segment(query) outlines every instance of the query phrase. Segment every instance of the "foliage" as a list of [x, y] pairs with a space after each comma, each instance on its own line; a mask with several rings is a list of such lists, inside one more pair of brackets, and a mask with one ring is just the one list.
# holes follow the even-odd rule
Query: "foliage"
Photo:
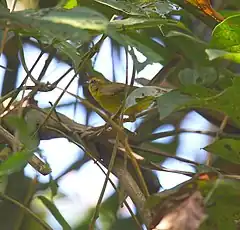
[[[5, 94], [1, 96], [0, 155], [0, 176], [8, 179], [8, 186], [2, 185], [0, 196], [4, 202], [0, 210], [3, 215], [0, 219], [1, 229], [51, 229], [42, 216], [38, 216], [30, 205], [35, 195], [50, 212], [63, 229], [94, 229], [97, 225], [104, 229], [142, 229], [142, 224], [152, 229], [167, 220], [173, 230], [220, 229], [238, 229], [240, 221], [239, 200], [240, 156], [239, 147], [240, 113], [239, 94], [240, 32], [239, 28], [240, 20], [238, 1], [231, 0], [221, 6], [224, 17], [211, 7], [210, 0], [166, 0], [162, 1], [148, 0], [102, 0], [60, 1], [53, 5], [43, 6], [40, 0], [38, 9], [28, 9], [10, 12], [3, 4], [0, 8], [0, 22], [2, 26], [2, 40], [1, 51], [6, 55], [7, 63], [2, 90]], [[88, 160], [93, 160], [106, 176], [105, 182], [96, 207], [90, 208], [83, 218], [79, 219], [77, 226], [72, 226], [54, 203], [60, 193], [57, 189], [58, 180], [72, 170], [79, 170]], [[126, 64], [125, 75], [119, 79], [127, 84], [143, 83], [141, 87], [130, 92], [126, 90], [122, 106], [116, 114], [110, 114], [95, 101], [86, 86], [89, 76], [99, 75], [95, 69], [95, 60], [102, 51], [103, 44], [108, 38], [115, 57], [112, 54], [112, 63], [101, 62], [108, 66], [114, 66], [112, 76], [114, 82], [117, 71], [116, 60]], [[64, 137], [84, 151], [84, 158], [75, 162], [55, 180], [50, 177], [49, 183], [37, 183], [38, 178], [31, 180], [22, 173], [27, 162], [43, 175], [51, 173], [50, 167], [42, 156], [38, 146], [41, 140]], [[213, 142], [201, 147], [209, 152], [206, 162], [201, 163], [176, 156], [176, 151], [180, 142], [179, 136], [184, 132], [203, 134], [213, 136]], [[76, 106], [80, 103], [87, 111], [85, 124], [80, 124], [58, 112], [59, 102], [66, 93], [74, 98], [72, 103]], [[179, 128], [182, 120], [189, 111], [195, 111], [217, 127], [217, 130], [184, 130]], [[153, 170], [173, 172], [190, 176], [190, 180], [170, 190], [159, 192], [161, 185]], [[137, 119], [134, 132], [124, 128], [123, 123], [128, 120], [122, 119], [121, 112], [125, 109], [141, 107], [150, 97], [152, 106], [134, 115]], [[70, 68], [55, 81], [49, 78], [49, 83], [43, 80], [53, 58], [69, 64]], [[43, 94], [58, 89], [62, 93], [49, 109], [40, 107], [38, 102], [33, 98], [39, 93]], [[41, 50], [39, 57], [34, 57], [36, 63], [28, 70], [23, 49], [23, 43], [30, 43]], [[169, 157], [193, 166], [197, 173], [169, 169], [160, 165]], [[147, 76], [137, 80], [137, 74], [146, 67], [157, 62], [164, 67], [154, 76]], [[106, 122], [105, 127], [92, 128], [89, 123], [92, 114], [97, 114]], [[44, 53], [49, 53], [48, 57], [38, 77], [34, 75], [33, 70]], [[18, 87], [15, 85], [20, 62], [27, 75]], [[108, 180], [116, 191], [112, 196], [103, 201], [103, 197]], [[120, 205], [125, 205], [131, 214], [131, 218], [125, 219], [118, 216]], [[83, 90], [84, 98], [69, 90], [70, 86], [77, 78], [78, 88]], [[126, 200], [127, 195], [131, 198], [137, 210], [137, 215], [133, 214]], [[166, 124], [173, 125], [174, 131], [155, 132]], [[119, 180], [119, 186], [115, 185], [109, 177], [111, 171]], [[170, 143], [161, 144], [157, 140], [166, 137], [172, 137]], [[193, 209], [197, 214], [186, 219], [186, 215]], [[132, 75], [129, 74], [129, 59], [133, 62]], [[59, 84], [63, 80], [68, 82], [63, 90]], [[51, 199], [46, 198], [47, 189], [52, 191]], [[145, 56], [145, 61], [139, 61], [139, 52]], [[177, 224], [169, 220], [174, 216], [182, 217], [175, 220]], [[120, 57], [125, 51], [125, 61]], [[69, 78], [69, 73], [74, 71], [74, 75]], [[38, 191], [43, 191], [43, 195], [38, 195]], [[11, 32], [14, 36], [5, 36]], [[178, 212], [184, 209], [181, 216]], [[109, 170], [104, 172], [103, 166]], [[28, 81], [34, 85], [28, 86]]]

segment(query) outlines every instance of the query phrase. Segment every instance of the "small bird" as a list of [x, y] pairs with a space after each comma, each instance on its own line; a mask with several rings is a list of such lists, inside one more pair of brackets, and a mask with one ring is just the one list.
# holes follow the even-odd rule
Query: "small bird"
[[[134, 120], [137, 114], [147, 109], [154, 102], [155, 96], [150, 95], [145, 95], [135, 96], [134, 101], [131, 105], [128, 102], [129, 97], [125, 101], [126, 93], [130, 94], [137, 89], [142, 89], [135, 86], [131, 86], [121, 83], [112, 82], [102, 77], [91, 77], [89, 83], [88, 87], [89, 91], [95, 100], [107, 111], [112, 114], [116, 114], [120, 109], [123, 105], [124, 101], [126, 102], [125, 107], [121, 109], [123, 109], [123, 114], [128, 116]], [[153, 87], [154, 89], [157, 87]]]

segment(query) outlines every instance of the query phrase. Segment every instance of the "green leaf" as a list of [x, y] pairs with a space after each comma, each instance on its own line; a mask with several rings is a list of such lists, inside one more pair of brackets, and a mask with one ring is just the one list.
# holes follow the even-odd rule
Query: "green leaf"
[[[77, 68], [82, 60], [83, 54], [79, 52], [75, 46], [65, 41], [61, 41], [57, 42], [53, 42], [53, 47], [55, 47], [61, 55], [62, 60], [68, 60], [69, 57], [73, 63], [76, 68]], [[65, 55], [67, 56], [64, 56]]]
[[171, 31], [165, 35], [172, 43], [173, 41], [175, 45], [179, 50], [180, 48], [182, 52], [189, 60], [194, 61], [198, 63], [205, 63], [209, 62], [207, 59], [207, 54], [206, 56], [205, 49], [207, 48], [207, 44], [201, 40], [197, 38], [181, 32], [175, 31]]
[[[93, 10], [85, 7], [76, 7], [72, 9], [64, 11], [65, 10], [61, 10], [55, 9], [56, 10], [51, 10], [46, 13], [43, 10], [44, 15], [40, 15], [41, 11], [36, 17], [35, 15], [37, 14], [29, 15], [43, 22], [46, 21], [47, 23], [52, 22], [62, 26], [67, 25], [71, 26], [75, 28], [82, 29], [94, 30], [104, 32], [108, 24], [108, 20], [101, 14], [96, 11]], [[75, 34], [79, 31], [75, 30]], [[73, 34], [71, 35], [75, 36], [77, 35]], [[46, 23], [45, 26], [47, 26]]]
[[[199, 229], [204, 230], [209, 230], [216, 229], [220, 230], [233, 229], [237, 229], [237, 222], [239, 221], [240, 213], [240, 201], [239, 197], [240, 191], [240, 182], [237, 180], [222, 178], [215, 181], [212, 180], [199, 183], [199, 187], [202, 195], [206, 197], [212, 190], [213, 194], [210, 196], [210, 200], [208, 201], [206, 209], [208, 216], [207, 220], [203, 224], [203, 226]], [[215, 187], [214, 191], [211, 189]]]
[[160, 115], [160, 118], [161, 120], [165, 118], [170, 115], [170, 114], [176, 110], [181, 106], [185, 105], [188, 102], [192, 100], [192, 97], [183, 94], [179, 91], [177, 90], [175, 90], [158, 97], [157, 101], [158, 107], [158, 111]]
[[71, 227], [64, 218], [61, 214], [57, 208], [54, 203], [53, 203], [45, 197], [43, 196], [39, 196], [36, 198], [39, 198], [42, 202], [48, 209], [54, 217], [62, 227], [65, 230], [69, 230], [67, 229], [71, 230], [72, 229]]
[[240, 109], [239, 90], [240, 86], [240, 78], [235, 78], [232, 85], [223, 91], [219, 93], [214, 92], [214, 91], [209, 89], [207, 90], [202, 87], [199, 86], [198, 89], [193, 87], [194, 86], [189, 87], [185, 87], [182, 92], [190, 94], [190, 95], [195, 97], [195, 100], [190, 101], [190, 102], [185, 104], [182, 108], [178, 108], [180, 109], [191, 108], [206, 108], [212, 110], [218, 111], [222, 113], [224, 113], [230, 117], [234, 123], [236, 125], [240, 127], [240, 117], [239, 113]]
[[32, 156], [33, 152], [32, 151], [24, 150], [20, 152], [16, 152], [12, 155], [5, 161], [0, 164], [0, 176], [7, 175], [9, 175], [15, 172], [20, 170], [26, 166], [28, 159]]
[[240, 30], [239, 26], [240, 22], [240, 16], [239, 14], [227, 18], [227, 19], [217, 25], [213, 31], [209, 49], [206, 50], [210, 60], [220, 57], [234, 61], [240, 63]]
[[67, 0], [64, 4], [63, 8], [67, 9], [71, 9], [77, 6], [78, 4], [77, 0]]
[[180, 88], [180, 91], [185, 94], [187, 94], [193, 97], [193, 99], [197, 99], [198, 100], [193, 100], [193, 103], [199, 100], [200, 99], [207, 99], [207, 100], [212, 97], [215, 97], [219, 92], [202, 86], [200, 85], [191, 85], [189, 86], [184, 86]]
[[143, 10], [135, 4], [132, 3], [128, 1], [119, 0], [121, 1], [111, 0], [93, 0], [104, 5], [106, 5], [116, 10], [124, 12], [126, 14], [140, 16], [146, 16]]
[[235, 15], [233, 16], [228, 18], [216, 26], [213, 31], [211, 40], [210, 45], [211, 48], [222, 49], [226, 51], [235, 52], [239, 52], [240, 50], [240, 30], [239, 26], [240, 20], [240, 15]]
[[122, 31], [130, 30], [134, 30], [148, 28], [156, 27], [161, 26], [166, 26], [173, 27], [189, 31], [184, 24], [178, 21], [167, 19], [163, 19], [145, 18], [141, 18], [131, 17], [126, 19], [120, 20], [115, 20], [111, 22], [110, 22], [109, 26], [113, 27], [117, 30], [124, 30]]
[[240, 63], [240, 53], [232, 52], [228, 52], [223, 50], [211, 49], [206, 49], [206, 52], [208, 56], [210, 61], [218, 58], [222, 58], [233, 61], [237, 63]]
[[125, 47], [130, 46], [134, 47], [140, 52], [147, 57], [150, 61], [155, 62], [163, 62], [164, 60], [169, 58], [169, 53], [168, 53], [166, 48], [162, 47], [161, 45], [154, 41], [148, 36], [144, 35], [144, 34], [137, 31], [136, 32], [132, 32], [120, 33], [113, 29], [114, 28], [109, 28], [108, 32], [107, 32], [109, 36]]
[[13, 30], [24, 36], [29, 36], [34, 37], [38, 39], [43, 43], [51, 44], [59, 51], [67, 55], [74, 63], [77, 67], [81, 61], [82, 56], [77, 49], [77, 48], [85, 42], [91, 40], [93, 32], [96, 35], [103, 33], [107, 28], [109, 22], [107, 18], [101, 14], [95, 11], [85, 7], [76, 7], [70, 10], [62, 9], [57, 8], [50, 8], [38, 10], [28, 10], [17, 12], [10, 13], [6, 10], [0, 8], [0, 14], [2, 14], [2, 18], [7, 19], [14, 25], [18, 25], [21, 24], [21, 26], [13, 26]]
[[181, 83], [182, 84], [186, 86], [189, 85], [196, 84], [198, 79], [199, 79], [199, 76], [196, 70], [194, 69], [186, 68], [180, 71], [178, 76]]
[[31, 35], [40, 36], [47, 38], [51, 41], [54, 39], [56, 39], [60, 41], [64, 41], [68, 40], [76, 42], [82, 41], [83, 42], [87, 41], [91, 39], [91, 37], [87, 30], [93, 31], [97, 34], [104, 32], [107, 28], [108, 22], [107, 18], [101, 14], [93, 10], [89, 9], [85, 7], [76, 7], [70, 10], [65, 10], [57, 8], [50, 8], [42, 9], [37, 11], [29, 10], [11, 13], [6, 12], [1, 9], [2, 17], [8, 18], [10, 22], [17, 24], [21, 23], [21, 33], [30, 33]]
[[145, 86], [136, 89], [128, 95], [128, 96], [125, 103], [125, 108], [126, 110], [130, 109], [135, 106], [144, 106], [146, 102], [148, 104], [147, 108], [148, 107], [151, 105], [155, 98], [163, 94], [165, 91], [159, 87], [153, 86]]
[[211, 144], [203, 148], [205, 149], [205, 150], [210, 152], [227, 160], [236, 164], [240, 164], [240, 140], [230, 139], [224, 138], [226, 139], [222, 139], [218, 140]]
[[186, 68], [180, 71], [178, 76], [181, 83], [186, 86], [189, 85], [195, 84], [210, 85], [217, 80], [218, 77], [215, 69], [211, 67], [199, 67], [201, 68], [195, 69]]

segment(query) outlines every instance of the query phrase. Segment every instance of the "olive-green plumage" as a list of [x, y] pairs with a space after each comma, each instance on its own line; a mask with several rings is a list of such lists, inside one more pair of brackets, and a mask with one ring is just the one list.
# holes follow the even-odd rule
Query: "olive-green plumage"
[[[131, 86], [120, 83], [111, 82], [103, 78], [91, 77], [89, 83], [88, 88], [91, 94], [96, 101], [106, 110], [112, 114], [116, 114], [117, 113], [124, 102], [126, 92], [130, 93], [134, 90], [138, 88], [134, 86]], [[133, 118], [137, 114], [148, 108], [153, 102], [153, 97], [144, 97], [146, 98], [141, 98], [138, 103], [137, 103], [133, 106], [126, 108], [123, 109], [123, 113], [128, 116]]]

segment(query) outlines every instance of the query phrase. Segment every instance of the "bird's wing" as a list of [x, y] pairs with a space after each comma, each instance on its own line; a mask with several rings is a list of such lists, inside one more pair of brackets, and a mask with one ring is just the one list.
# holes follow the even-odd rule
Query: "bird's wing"
[[124, 93], [127, 86], [128, 88], [129, 86], [119, 83], [114, 83], [112, 84], [108, 84], [104, 86], [102, 86], [99, 90], [102, 95], [111, 96]]

